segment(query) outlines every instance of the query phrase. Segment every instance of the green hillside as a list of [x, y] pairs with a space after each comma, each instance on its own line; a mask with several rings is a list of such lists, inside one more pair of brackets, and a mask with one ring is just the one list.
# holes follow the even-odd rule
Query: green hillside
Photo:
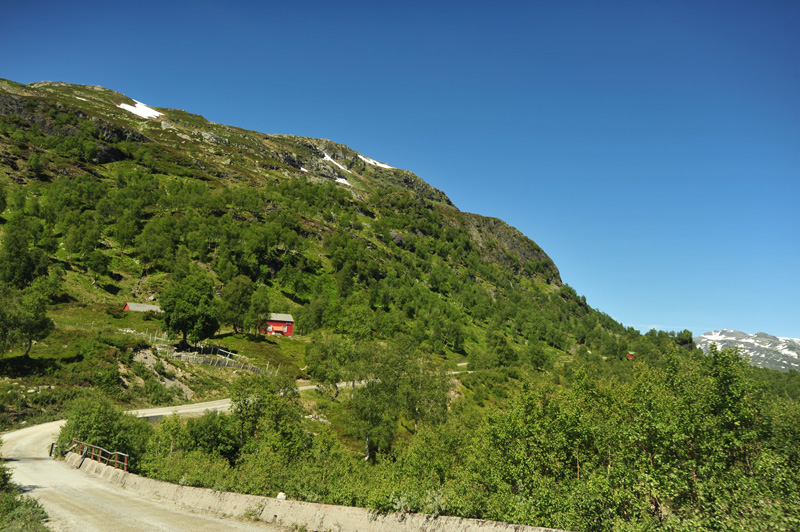
[[[280, 490], [297, 499], [374, 507], [382, 511], [423, 511], [582, 530], [709, 529], [754, 528], [768, 522], [798, 524], [796, 467], [798, 375], [751, 369], [730, 350], [706, 356], [693, 345], [691, 332], [634, 331], [593, 308], [562, 279], [555, 264], [537, 244], [503, 221], [459, 211], [444, 194], [409, 171], [389, 167], [334, 141], [254, 132], [215, 123], [181, 110], [141, 108], [133, 99], [105, 88], [44, 82], [25, 86], [0, 79], [0, 377], [0, 429], [72, 413], [68, 433], [129, 452], [139, 472], [170, 481], [274, 496]], [[186, 421], [171, 419], [155, 427], [121, 418], [117, 408], [165, 404], [233, 396], [234, 412]], [[256, 334], [255, 323], [272, 312], [293, 314], [296, 334], [291, 339]], [[175, 351], [196, 352], [233, 352], [237, 363], [264, 370], [261, 374], [170, 356]], [[164, 314], [122, 311], [126, 301], [160, 305]], [[297, 393], [297, 385], [309, 383], [318, 388]]]

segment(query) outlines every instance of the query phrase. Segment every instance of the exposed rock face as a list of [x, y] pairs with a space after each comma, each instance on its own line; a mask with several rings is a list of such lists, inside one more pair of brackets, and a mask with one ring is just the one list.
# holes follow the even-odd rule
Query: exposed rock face
[[506, 264], [513, 269], [515, 273], [525, 275], [540, 275], [549, 283], [558, 286], [562, 284], [559, 271], [548, 255], [534, 242], [518, 230], [499, 219], [486, 217], [477, 214], [463, 213], [472, 238], [487, 261]]
[[204, 131], [199, 132], [205, 141], [215, 144], [228, 145], [228, 140], [221, 137], [212, 133]]
[[104, 164], [123, 160], [127, 157], [123, 152], [116, 148], [108, 146], [100, 146], [97, 151], [96, 159], [98, 164]]
[[398, 232], [394, 230], [390, 230], [390, 236], [395, 243], [399, 245], [403, 245], [405, 241], [405, 236]]
[[95, 118], [94, 122], [97, 126], [100, 134], [100, 139], [106, 142], [117, 142], [121, 141], [140, 142], [151, 142], [151, 139], [134, 130], [127, 128], [111, 124]]

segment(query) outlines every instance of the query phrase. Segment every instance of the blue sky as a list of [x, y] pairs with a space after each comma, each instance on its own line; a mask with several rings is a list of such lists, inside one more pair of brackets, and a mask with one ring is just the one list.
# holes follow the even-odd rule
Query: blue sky
[[3, 6], [4, 27], [0, 35], [0, 77], [24, 83], [46, 80], [103, 85], [152, 106], [181, 108], [219, 122], [270, 133], [286, 133], [331, 139], [391, 165], [411, 170], [446, 193], [461, 210], [502, 218], [537, 242], [555, 261], [564, 279], [595, 307], [635, 329], [691, 330], [696, 334], [723, 327], [800, 338], [800, 31], [800, 4], [794, 0], [753, 2], [730, 1], [396, 2], [183, 2], [64, 2], [31, 0]]

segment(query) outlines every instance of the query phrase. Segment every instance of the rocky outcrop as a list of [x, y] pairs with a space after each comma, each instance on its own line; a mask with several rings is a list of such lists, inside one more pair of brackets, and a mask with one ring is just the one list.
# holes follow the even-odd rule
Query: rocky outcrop
[[462, 213], [464, 221], [473, 241], [487, 262], [506, 264], [517, 274], [531, 277], [538, 276], [550, 284], [561, 286], [562, 282], [559, 271], [550, 257], [533, 241], [518, 230], [500, 219], [487, 217], [470, 213]]

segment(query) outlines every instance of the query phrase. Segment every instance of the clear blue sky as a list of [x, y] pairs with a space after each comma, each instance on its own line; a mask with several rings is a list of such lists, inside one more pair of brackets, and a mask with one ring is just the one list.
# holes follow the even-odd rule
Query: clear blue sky
[[564, 279], [593, 306], [636, 329], [692, 330], [696, 334], [723, 327], [800, 338], [800, 1], [593, 1], [393, 2], [167, 2], [28, 1], [4, 4], [0, 37], [0, 77], [26, 83], [49, 79], [109, 87], [152, 106], [181, 108], [216, 121], [269, 133], [285, 133], [333, 139], [375, 159], [410, 170], [447, 193], [461, 210], [502, 218], [539, 243], [558, 265]]

